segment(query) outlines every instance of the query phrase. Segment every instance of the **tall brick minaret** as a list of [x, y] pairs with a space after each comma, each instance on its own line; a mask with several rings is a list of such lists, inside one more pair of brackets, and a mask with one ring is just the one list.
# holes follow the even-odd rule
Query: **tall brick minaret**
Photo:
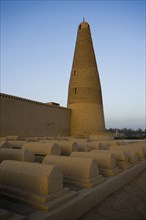
[[91, 37], [90, 28], [89, 24], [84, 21], [80, 23], [78, 29], [76, 43], [73, 61], [70, 79], [68, 93], [68, 100], [67, 107], [72, 109], [71, 120], [71, 136], [88, 136], [92, 134], [96, 134], [96, 133], [105, 131], [105, 126], [103, 108], [102, 95], [100, 82], [98, 70]]

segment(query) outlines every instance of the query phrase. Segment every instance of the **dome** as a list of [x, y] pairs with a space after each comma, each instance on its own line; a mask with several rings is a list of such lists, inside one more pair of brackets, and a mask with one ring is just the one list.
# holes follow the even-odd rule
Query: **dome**
[[84, 21], [79, 24], [79, 29], [89, 29], [89, 24], [86, 22]]

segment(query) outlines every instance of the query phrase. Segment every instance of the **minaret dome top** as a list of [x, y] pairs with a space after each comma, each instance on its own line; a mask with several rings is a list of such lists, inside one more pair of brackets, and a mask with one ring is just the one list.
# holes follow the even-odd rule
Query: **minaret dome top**
[[89, 29], [89, 24], [86, 22], [84, 21], [79, 24], [79, 29]]

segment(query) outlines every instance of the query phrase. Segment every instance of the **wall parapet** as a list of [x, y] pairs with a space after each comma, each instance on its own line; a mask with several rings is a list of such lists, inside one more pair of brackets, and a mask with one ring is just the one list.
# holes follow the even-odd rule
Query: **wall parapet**
[[0, 99], [1, 97], [5, 98], [12, 99], [20, 101], [22, 101], [34, 104], [41, 105], [48, 107], [52, 107], [59, 108], [67, 109], [68, 111], [68, 108], [61, 106], [57, 103], [53, 104], [55, 102], [51, 102], [45, 103], [37, 101], [24, 98], [16, 96], [3, 93], [0, 93]]

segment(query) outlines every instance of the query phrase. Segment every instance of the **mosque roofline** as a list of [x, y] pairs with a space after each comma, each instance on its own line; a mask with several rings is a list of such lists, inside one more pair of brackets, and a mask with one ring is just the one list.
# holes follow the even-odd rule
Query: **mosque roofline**
[[9, 98], [10, 99], [14, 99], [20, 101], [26, 102], [34, 104], [43, 105], [47, 107], [51, 107], [60, 108], [67, 109], [68, 111], [69, 108], [61, 106], [57, 103], [55, 102], [51, 102], [45, 103], [37, 101], [24, 98], [17, 96], [7, 94], [3, 93], [0, 93], [0, 97]]

